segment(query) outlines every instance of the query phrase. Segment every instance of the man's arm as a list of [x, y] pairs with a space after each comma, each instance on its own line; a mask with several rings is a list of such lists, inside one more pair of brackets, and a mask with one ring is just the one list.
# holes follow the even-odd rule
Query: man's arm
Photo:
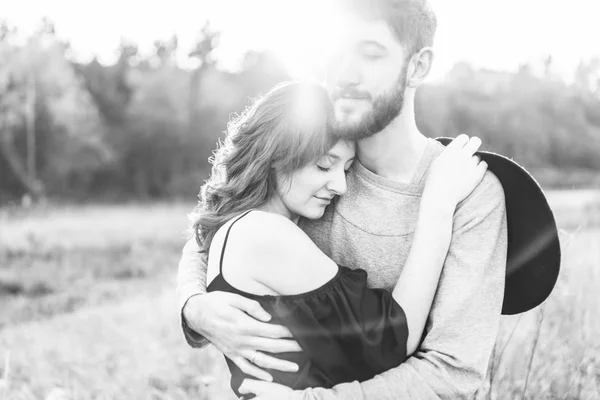
[[[293, 340], [288, 340], [291, 336], [289, 330], [282, 326], [266, 323], [271, 317], [256, 301], [231, 293], [215, 291], [210, 293], [206, 293], [207, 257], [200, 250], [195, 240], [191, 239], [185, 244], [179, 265], [177, 292], [181, 318], [181, 324], [186, 340], [191, 347], [200, 348], [212, 343], [225, 355], [235, 362], [245, 373], [264, 380], [272, 380], [272, 376], [261, 368], [267, 368], [293, 372], [297, 371], [297, 365], [288, 361], [278, 359], [262, 352], [267, 351], [275, 353], [301, 351], [299, 345]], [[247, 360], [254, 359], [254, 364]]]
[[504, 194], [501, 185], [495, 176], [488, 172], [482, 182], [468, 198], [460, 204], [455, 215], [452, 240], [426, 329], [426, 335], [419, 350], [404, 363], [367, 381], [340, 384], [331, 389], [314, 388], [299, 392], [295, 398], [312, 399], [460, 399], [471, 398], [483, 382], [497, 333], [503, 299], [505, 277], [507, 244]]
[[207, 258], [205, 254], [200, 252], [200, 248], [193, 237], [187, 242], [182, 251], [182, 256], [179, 263], [177, 281], [177, 294], [182, 327], [187, 343], [191, 346], [197, 348], [205, 347], [209, 343], [207, 339], [189, 327], [183, 314], [184, 308], [191, 297], [207, 293], [206, 292]]

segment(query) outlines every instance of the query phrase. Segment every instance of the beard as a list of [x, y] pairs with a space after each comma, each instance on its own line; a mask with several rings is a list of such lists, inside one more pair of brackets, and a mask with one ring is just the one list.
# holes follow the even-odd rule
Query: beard
[[[407, 83], [407, 66], [406, 62], [398, 78], [391, 89], [371, 101], [372, 106], [370, 110], [364, 112], [359, 121], [352, 123], [348, 121], [343, 121], [336, 117], [333, 125], [333, 129], [336, 136], [348, 140], [358, 140], [370, 137], [380, 132], [384, 129], [401, 113], [404, 103], [404, 95]], [[367, 93], [358, 93], [355, 88], [343, 88], [334, 94], [334, 101], [346, 95], [356, 98], [372, 99], [371, 95]]]

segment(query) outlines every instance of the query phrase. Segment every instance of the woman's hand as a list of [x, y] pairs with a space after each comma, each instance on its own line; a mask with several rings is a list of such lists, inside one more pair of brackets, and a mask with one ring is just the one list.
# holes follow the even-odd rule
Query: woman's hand
[[255, 400], [292, 400], [295, 393], [294, 390], [286, 386], [280, 384], [249, 379], [245, 379], [239, 389], [239, 393], [248, 394], [252, 393], [256, 395]]
[[481, 140], [476, 137], [469, 138], [466, 134], [461, 134], [453, 140], [433, 162], [429, 169], [425, 185], [424, 194], [438, 202], [443, 202], [454, 207], [468, 196], [482, 180], [484, 175], [487, 170], [487, 163], [481, 160], [475, 154], [481, 145]]

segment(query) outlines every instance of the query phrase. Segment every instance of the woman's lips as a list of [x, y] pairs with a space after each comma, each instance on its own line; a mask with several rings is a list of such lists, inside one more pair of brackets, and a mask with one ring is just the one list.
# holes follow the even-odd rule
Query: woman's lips
[[330, 203], [332, 198], [326, 198], [315, 196], [313, 196], [317, 199], [327, 203]]

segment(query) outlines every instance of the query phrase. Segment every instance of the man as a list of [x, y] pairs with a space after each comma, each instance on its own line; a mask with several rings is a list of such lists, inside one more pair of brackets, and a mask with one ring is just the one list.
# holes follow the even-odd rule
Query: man
[[[335, 105], [336, 127], [341, 137], [357, 140], [357, 160], [348, 176], [348, 192], [317, 221], [301, 220], [300, 225], [316, 244], [338, 264], [367, 269], [370, 286], [391, 290], [401, 272], [410, 248], [424, 182], [429, 165], [442, 150], [442, 145], [423, 136], [416, 127], [414, 111], [415, 93], [430, 71], [433, 58], [432, 44], [436, 28], [436, 19], [426, 0], [347, 0], [340, 42], [328, 63], [328, 87]], [[297, 393], [298, 397], [318, 399], [448, 399], [471, 398], [483, 382], [496, 335], [502, 306], [506, 263], [507, 239], [504, 193], [498, 179], [489, 171], [474, 192], [457, 207], [454, 218], [453, 236], [420, 349], [403, 364], [367, 381], [340, 384], [331, 389], [313, 388]], [[186, 338], [191, 345], [199, 347], [210, 341], [247, 373], [266, 381], [270, 377], [262, 368], [270, 368], [293, 371], [294, 365], [266, 355], [262, 352], [300, 351], [285, 328], [264, 323], [270, 318], [255, 302], [232, 294], [215, 292], [206, 294], [206, 264], [193, 240], [186, 245], [180, 265], [178, 288]], [[277, 385], [267, 382], [249, 381], [245, 388], [263, 398], [278, 398], [273, 393]]]

